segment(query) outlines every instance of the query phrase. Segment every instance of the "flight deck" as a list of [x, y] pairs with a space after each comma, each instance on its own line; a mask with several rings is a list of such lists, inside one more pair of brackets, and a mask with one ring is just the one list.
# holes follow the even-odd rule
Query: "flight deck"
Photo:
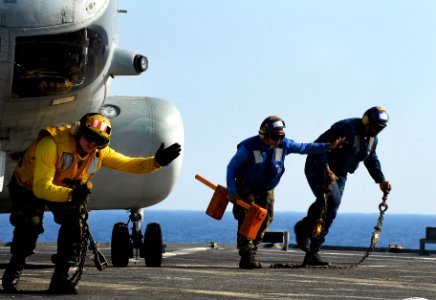
[[[359, 267], [351, 266], [359, 261], [365, 253], [365, 249], [353, 249], [326, 247], [320, 251], [322, 258], [332, 263], [332, 268], [305, 268], [300, 265], [303, 259], [304, 253], [291, 244], [286, 252], [281, 245], [263, 244], [256, 257], [263, 263], [263, 269], [243, 270], [238, 268], [239, 256], [234, 244], [167, 244], [161, 267], [146, 267], [143, 258], [130, 259], [128, 266], [121, 268], [111, 267], [110, 260], [110, 243], [103, 243], [98, 246], [109, 262], [110, 267], [102, 271], [96, 269], [92, 260], [87, 258], [80, 284], [80, 295], [62, 295], [62, 299], [224, 299], [368, 299], [372, 300], [393, 299], [436, 299], [436, 255], [433, 250], [427, 255], [421, 255], [416, 251], [399, 250], [394, 252], [377, 249]], [[38, 299], [53, 298], [47, 291], [54, 267], [50, 259], [57, 246], [51, 243], [40, 243], [37, 249], [37, 253], [28, 259], [28, 265], [22, 275], [18, 294], [5, 294], [0, 288], [0, 298], [7, 299], [33, 298]], [[9, 259], [9, 246], [0, 243], [0, 271], [2, 274]]]

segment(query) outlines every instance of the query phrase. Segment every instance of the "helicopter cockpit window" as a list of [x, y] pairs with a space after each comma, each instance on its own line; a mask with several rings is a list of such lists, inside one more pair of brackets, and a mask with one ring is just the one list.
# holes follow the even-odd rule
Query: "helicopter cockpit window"
[[28, 97], [37, 97], [57, 95], [64, 95], [75, 91], [86, 86], [95, 79], [99, 72], [101, 72], [104, 66], [104, 57], [102, 54], [106, 48], [100, 35], [95, 31], [88, 28], [79, 31], [55, 35], [34, 36], [26, 37], [17, 37], [16, 41], [13, 83], [12, 88], [12, 95], [19, 98]]

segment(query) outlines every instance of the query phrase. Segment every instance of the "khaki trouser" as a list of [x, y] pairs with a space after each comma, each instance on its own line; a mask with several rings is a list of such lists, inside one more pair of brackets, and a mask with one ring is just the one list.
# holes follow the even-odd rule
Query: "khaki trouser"
[[250, 193], [246, 187], [238, 187], [238, 194], [240, 195], [241, 199], [250, 204], [254, 203], [267, 210], [267, 215], [259, 230], [259, 231], [255, 239], [250, 239], [240, 234], [239, 235], [239, 230], [243, 223], [247, 214], [245, 209], [237, 205], [233, 205], [233, 214], [238, 223], [237, 243], [237, 247], [239, 250], [239, 254], [243, 256], [255, 253], [257, 249], [257, 245], [262, 241], [263, 237], [269, 226], [273, 220], [274, 212], [274, 190], [259, 194]]

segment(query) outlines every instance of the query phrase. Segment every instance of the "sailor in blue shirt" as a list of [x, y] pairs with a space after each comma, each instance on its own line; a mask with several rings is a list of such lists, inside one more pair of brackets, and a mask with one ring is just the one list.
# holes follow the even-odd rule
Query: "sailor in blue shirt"
[[[322, 153], [338, 147], [344, 140], [343, 138], [338, 138], [331, 142], [319, 143], [298, 143], [290, 139], [285, 138], [285, 124], [283, 120], [276, 116], [270, 116], [263, 121], [260, 127], [259, 135], [247, 139], [238, 144], [236, 153], [229, 162], [227, 169], [227, 176], [228, 198], [232, 202], [239, 198], [250, 204], [254, 203], [264, 208], [268, 211], [268, 215], [262, 225], [257, 236], [254, 240], [248, 238], [238, 233], [237, 236], [237, 244], [241, 258], [239, 267], [246, 269], [260, 268], [261, 264], [255, 260], [255, 252], [268, 226], [272, 221], [273, 217], [274, 189], [279, 182], [281, 177], [285, 171], [284, 161], [286, 156], [292, 153], [307, 154]], [[233, 212], [235, 219], [238, 220], [238, 231], [243, 222], [246, 215], [246, 211], [238, 205], [234, 205]]]
[[[389, 118], [387, 113], [383, 107], [372, 107], [365, 112], [362, 118], [352, 118], [343, 120], [334, 124], [315, 141], [320, 143], [332, 141], [339, 137], [345, 137], [347, 142], [340, 148], [328, 153], [315, 154], [307, 156], [305, 167], [306, 178], [316, 198], [315, 202], [309, 207], [307, 216], [295, 224], [294, 228], [296, 235], [297, 246], [307, 253], [302, 265], [328, 265], [329, 263], [322, 260], [318, 254], [319, 249], [324, 241], [331, 225], [336, 216], [341, 200], [348, 174], [354, 172], [362, 160], [370, 175], [379, 186], [383, 193], [390, 193], [391, 185], [384, 177], [376, 151], [378, 141], [377, 136], [386, 126]], [[318, 219], [324, 220], [322, 231], [315, 233]], [[325, 217], [321, 216], [324, 209]], [[328, 197], [326, 202], [324, 195]]]

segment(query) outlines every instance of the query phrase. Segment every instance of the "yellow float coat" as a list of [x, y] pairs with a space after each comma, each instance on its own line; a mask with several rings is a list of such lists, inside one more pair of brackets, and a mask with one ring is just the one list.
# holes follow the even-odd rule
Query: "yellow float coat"
[[129, 157], [119, 153], [108, 146], [102, 149], [98, 149], [93, 153], [81, 157], [77, 151], [78, 139], [71, 132], [71, 125], [62, 125], [60, 126], [51, 126], [41, 130], [37, 138], [29, 147], [15, 169], [15, 177], [18, 183], [28, 189], [32, 190], [35, 196], [48, 201], [57, 202], [67, 202], [69, 199], [69, 195], [72, 190], [68, 185], [68, 181], [85, 183], [103, 166], [113, 169], [126, 172], [139, 174], [150, 173], [161, 168], [155, 160], [153, 156], [149, 157]]

